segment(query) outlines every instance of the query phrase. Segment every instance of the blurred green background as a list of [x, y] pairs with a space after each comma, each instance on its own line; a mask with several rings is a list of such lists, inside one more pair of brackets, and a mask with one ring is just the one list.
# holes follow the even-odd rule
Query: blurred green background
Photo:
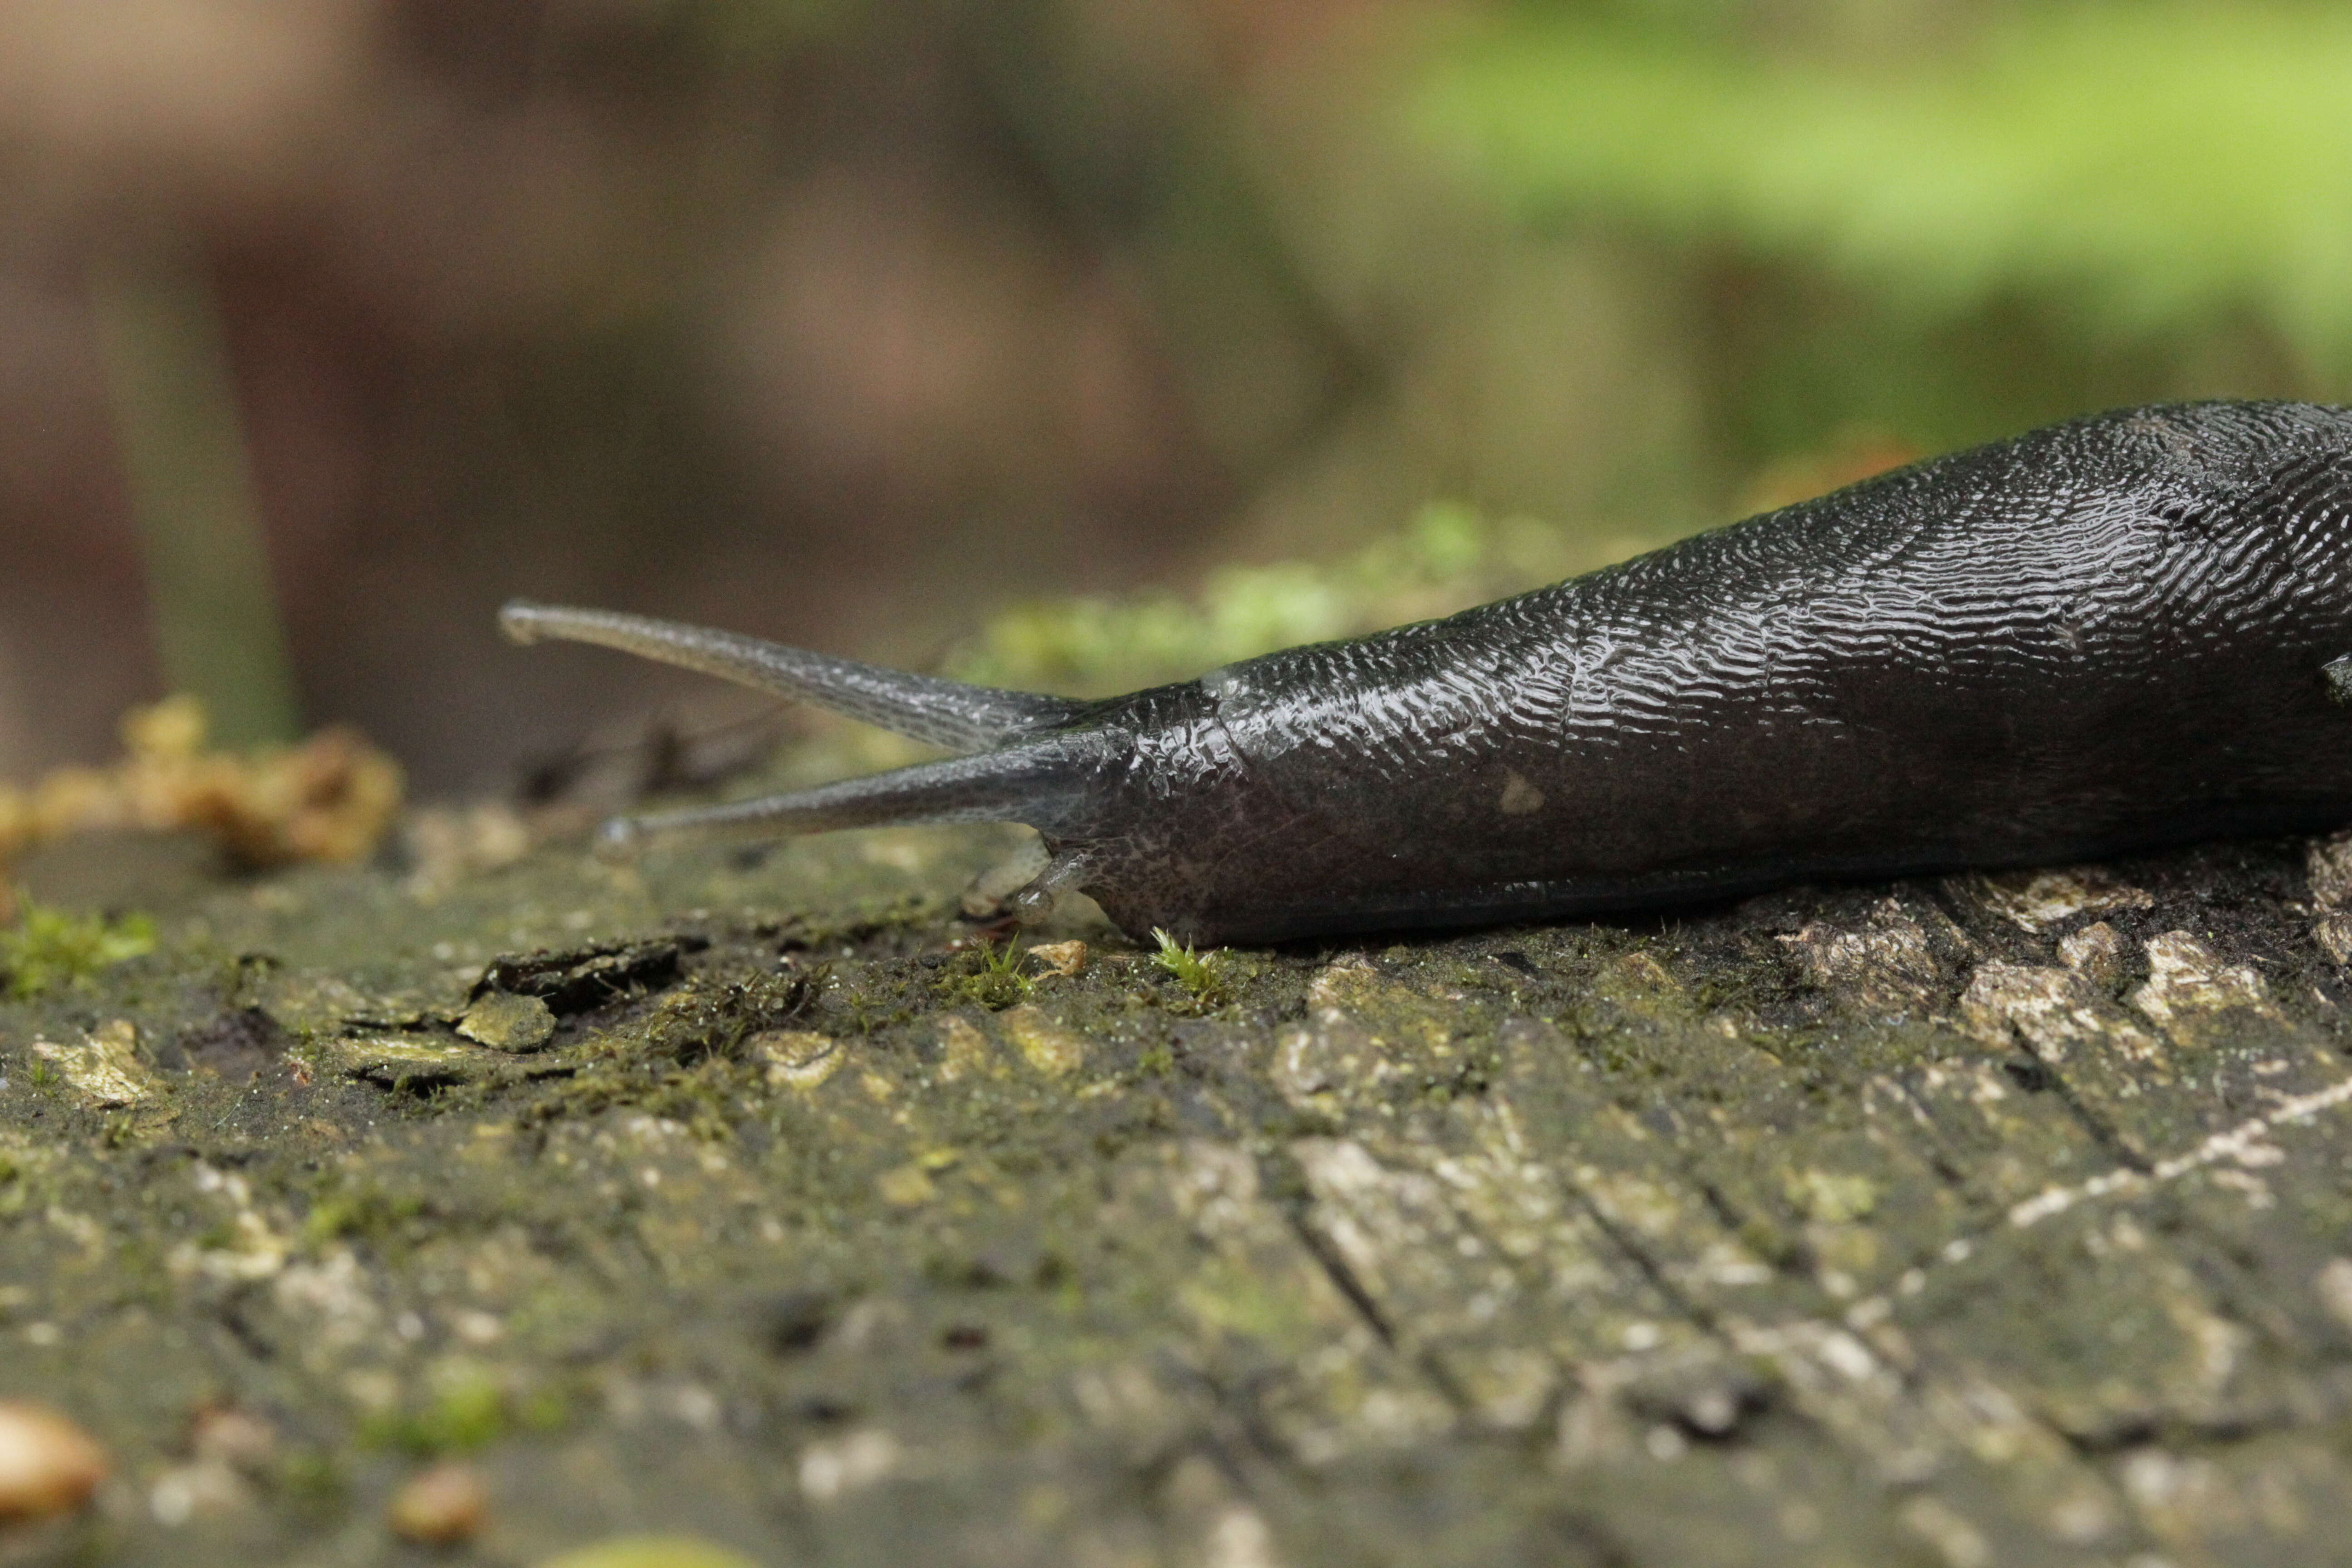
[[1422, 0], [0, 0], [0, 778], [110, 753], [116, 714], [177, 685], [205, 691], [233, 740], [352, 720], [400, 755], [424, 794], [493, 789], [665, 723], [699, 733], [760, 705], [593, 653], [504, 648], [491, 613], [510, 594], [615, 605], [992, 679], [1103, 686], [1423, 613], [1577, 570], [1897, 461], [2105, 405], [2197, 395], [2345, 397], [2352, 366], [2352, 14], [2326, 5], [1774, 0], [1506, 5]]

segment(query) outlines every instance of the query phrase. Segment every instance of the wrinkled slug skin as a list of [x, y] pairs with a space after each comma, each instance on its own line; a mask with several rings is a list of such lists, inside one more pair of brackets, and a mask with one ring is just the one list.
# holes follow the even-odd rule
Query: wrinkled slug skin
[[1360, 640], [1290, 649], [1095, 707], [1071, 727], [1108, 737], [1077, 806], [1042, 825], [1058, 855], [1081, 858], [1079, 885], [1130, 931], [1159, 926], [1213, 942], [1573, 914], [1746, 891], [1789, 880], [2065, 860], [2206, 837], [2325, 829], [2352, 817], [2352, 711], [2333, 702], [2321, 667], [2352, 649], [2352, 412], [2292, 404], [2205, 404], [2105, 414], [1917, 465], [1536, 593]]

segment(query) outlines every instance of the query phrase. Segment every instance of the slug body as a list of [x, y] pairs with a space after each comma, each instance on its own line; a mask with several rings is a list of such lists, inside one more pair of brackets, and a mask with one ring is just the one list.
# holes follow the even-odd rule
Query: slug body
[[1083, 889], [1122, 927], [1213, 942], [1569, 915], [1755, 890], [1781, 882], [2076, 859], [2200, 837], [2325, 829], [2352, 818], [2352, 710], [2340, 705], [2352, 655], [2352, 412], [2294, 404], [2200, 404], [2105, 414], [1914, 466], [1542, 590], [1428, 623], [1238, 662], [1192, 681], [1093, 703], [971, 688], [608, 613], [509, 605], [509, 632], [596, 640], [793, 693], [973, 754], [772, 799], [649, 820], [647, 826], [748, 826], [791, 831], [909, 821], [1016, 820], [1038, 828], [1053, 858], [1037, 886]]

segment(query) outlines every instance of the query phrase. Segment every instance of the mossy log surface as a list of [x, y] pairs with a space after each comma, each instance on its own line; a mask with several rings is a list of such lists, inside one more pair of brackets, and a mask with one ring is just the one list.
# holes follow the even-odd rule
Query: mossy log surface
[[520, 1564], [632, 1531], [686, 1532], [780, 1564], [2150, 1564], [2342, 1563], [2352, 1499], [2352, 996], [2336, 956], [2352, 951], [2352, 851], [2300, 842], [2215, 846], [2090, 870], [1805, 889], [1672, 916], [1228, 954], [1197, 989], [1098, 925], [1032, 934], [1088, 942], [1078, 972], [986, 964], [955, 897], [999, 839], [912, 831], [673, 855], [620, 870], [564, 847], [455, 884], [321, 869], [154, 894], [158, 951], [0, 1015], [0, 1392], [64, 1410], [110, 1450], [115, 1475], [78, 1519], [0, 1528], [0, 1563], [360, 1564], [427, 1560], [386, 1532], [386, 1499], [433, 1456], [468, 1455], [492, 1500], [488, 1529], [444, 1560]]

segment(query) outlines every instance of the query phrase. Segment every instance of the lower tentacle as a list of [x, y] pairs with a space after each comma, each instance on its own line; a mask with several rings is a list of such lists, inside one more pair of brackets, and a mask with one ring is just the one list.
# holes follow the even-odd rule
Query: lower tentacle
[[992, 821], [1019, 822], [1049, 833], [1076, 818], [1085, 805], [1087, 785], [1111, 742], [1101, 733], [1087, 732], [1025, 742], [972, 755], [923, 763], [803, 790], [712, 806], [614, 819], [605, 825], [601, 844], [607, 852], [627, 852], [656, 837], [777, 837], [856, 827]]

